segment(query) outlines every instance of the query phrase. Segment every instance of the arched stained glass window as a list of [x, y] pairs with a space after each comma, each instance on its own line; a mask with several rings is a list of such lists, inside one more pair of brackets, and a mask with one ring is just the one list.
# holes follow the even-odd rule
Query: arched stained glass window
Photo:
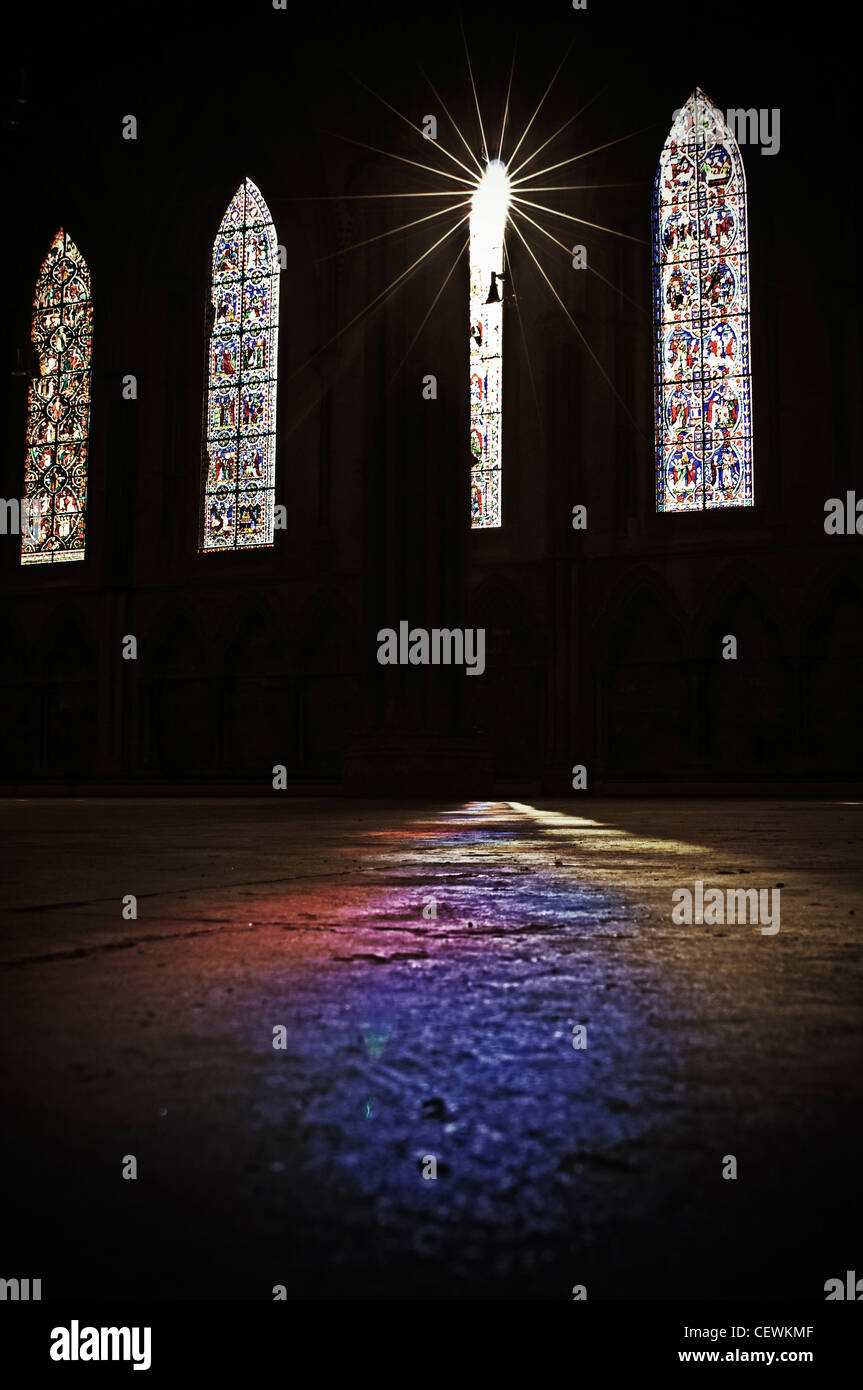
[[252, 548], [273, 545], [279, 272], [278, 250], [272, 217], [260, 192], [251, 180], [245, 179], [228, 207], [214, 243], [212, 265], [212, 327], [210, 333], [202, 515], [200, 548], [203, 552]]
[[753, 505], [752, 424], [749, 331], [749, 294], [745, 173], [737, 144], [721, 112], [698, 87], [684, 106], [678, 111], [662, 153], [655, 183], [653, 217], [656, 392], [657, 511], [673, 512]]
[[29, 390], [21, 559], [22, 564], [83, 560], [85, 553], [85, 522], [91, 367], [92, 316], [89, 268], [71, 238], [61, 228], [54, 238], [37, 280], [31, 335], [36, 369]]
[[470, 220], [470, 439], [471, 461], [471, 525], [473, 529], [501, 526], [502, 350], [502, 304], [498, 278], [504, 276], [504, 238], [510, 195], [510, 182], [502, 161], [492, 160], [488, 164], [473, 196]]

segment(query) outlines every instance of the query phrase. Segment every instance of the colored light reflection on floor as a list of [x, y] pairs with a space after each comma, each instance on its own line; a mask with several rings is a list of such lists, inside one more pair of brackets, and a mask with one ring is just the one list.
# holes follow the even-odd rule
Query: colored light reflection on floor
[[545, 833], [571, 837], [577, 844], [579, 836], [606, 836], [617, 844], [626, 839], [631, 840], [633, 849], [641, 852], [654, 849], [666, 852], [670, 850], [681, 855], [703, 856], [712, 852], [712, 846], [679, 840], [665, 840], [633, 833], [619, 827], [613, 828], [591, 819], [548, 809], [538, 809], [524, 803], [510, 802], [511, 806], [520, 814], [526, 816]]
[[[82, 1251], [94, 1250], [90, 1288], [121, 1277], [131, 1247], [139, 1293], [171, 1278], [178, 1297], [189, 1297], [189, 1268], [164, 1259], [164, 1230], [177, 1230], [194, 1261], [194, 1288], [219, 1297], [237, 1286], [257, 1298], [278, 1278], [298, 1297], [363, 1296], [370, 1286], [387, 1297], [501, 1294], [565, 1297], [574, 1278], [590, 1283], [591, 1297], [703, 1295], [749, 1283], [799, 1296], [802, 1280], [825, 1268], [839, 1207], [859, 1166], [846, 1141], [856, 1111], [854, 1018], [859, 826], [848, 807], [618, 801], [535, 806], [488, 803], [434, 808], [292, 805], [274, 818], [270, 804], [222, 806], [127, 806], [38, 807], [6, 946], [10, 985], [4, 1022], [18, 1059], [3, 1081], [17, 1168], [15, 1239], [26, 1254], [37, 1222], [77, 1288]], [[762, 876], [789, 882], [788, 930], [775, 937], [673, 924], [671, 887], [714, 874]], [[122, 816], [132, 848], [127, 867], [145, 878], [141, 928], [115, 922], [116, 840], [108, 831]], [[103, 1154], [133, 1151], [147, 1157], [139, 1205], [104, 1179]], [[54, 843], [65, 900], [35, 872], [35, 846]], [[717, 1158], [745, 1141], [746, 1181], [723, 1185]], [[799, 1262], [800, 1231], [825, 1243], [813, 1261]], [[91, 848], [87, 902], [76, 877], [84, 840]], [[760, 1232], [750, 1249], [759, 1268], [740, 1261], [740, 1231]], [[91, 1242], [94, 1213], [101, 1214], [101, 1244]]]
[[[556, 874], [540, 844], [545, 826], [507, 803], [469, 803], [461, 807], [414, 817], [395, 834], [380, 833], [357, 881], [335, 883], [302, 905], [314, 920], [305, 931], [319, 949], [297, 970], [287, 932], [285, 963], [267, 983], [290, 1002], [290, 1068], [275, 1057], [255, 1110], [269, 1125], [294, 1125], [303, 1169], [326, 1176], [335, 1200], [373, 1201], [377, 1223], [429, 1252], [469, 1211], [473, 1222], [503, 1227], [512, 1222], [514, 1202], [537, 1233], [559, 1224], [577, 1179], [594, 1154], [638, 1134], [646, 1123], [639, 1076], [609, 1083], [610, 1058], [636, 1050], [650, 1001], [640, 990], [644, 967], [616, 959], [613, 966], [594, 946], [634, 932], [638, 910], [620, 894]], [[583, 1022], [604, 1036], [603, 1047], [575, 1053], [572, 1029]], [[447, 1176], [423, 1179], [431, 1155]], [[671, 1055], [666, 1084], [675, 1085], [680, 1060]]]

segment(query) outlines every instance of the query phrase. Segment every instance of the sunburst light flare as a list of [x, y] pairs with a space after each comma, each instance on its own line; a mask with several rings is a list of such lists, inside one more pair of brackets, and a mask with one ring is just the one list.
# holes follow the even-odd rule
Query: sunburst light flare
[[[333, 132], [336, 138], [443, 180], [437, 189], [344, 195], [351, 200], [395, 201], [400, 198], [440, 198], [443, 204], [427, 215], [415, 217], [329, 254], [336, 257], [450, 217], [451, 224], [320, 348], [309, 361], [379, 306], [468, 221], [469, 317], [470, 514], [472, 530], [495, 528], [502, 525], [503, 325], [506, 299], [513, 299], [513, 279], [506, 242], [507, 227], [512, 229], [545, 293], [550, 292], [631, 422], [635, 423], [616, 386], [566, 304], [565, 299], [529, 239], [535, 231], [571, 258], [571, 249], [531, 216], [528, 210], [635, 243], [642, 239], [535, 199], [538, 194], [571, 194], [582, 190], [625, 186], [620, 184], [547, 184], [542, 177], [640, 133], [633, 132], [543, 165], [537, 158], [566, 132], [596, 98], [592, 98], [550, 134], [541, 132], [539, 116], [569, 54], [560, 60], [517, 140], [508, 134], [516, 57], [510, 67], [497, 141], [492, 142], [488, 122], [484, 120], [467, 41], [463, 34], [472, 105], [479, 142], [478, 152], [429, 78], [425, 78], [475, 170], [437, 138], [426, 139], [420, 160]], [[463, 246], [447, 269], [390, 383], [401, 369], [444, 292], [464, 251]], [[422, 137], [427, 132], [358, 77], [358, 84], [396, 117]], [[520, 306], [516, 303], [531, 384], [539, 413], [538, 398]], [[593, 270], [599, 280], [617, 293], [623, 293], [609, 279]], [[436, 156], [449, 162], [445, 169], [426, 161]], [[512, 149], [507, 158], [502, 157], [505, 139]], [[532, 130], [534, 149], [525, 146]]]

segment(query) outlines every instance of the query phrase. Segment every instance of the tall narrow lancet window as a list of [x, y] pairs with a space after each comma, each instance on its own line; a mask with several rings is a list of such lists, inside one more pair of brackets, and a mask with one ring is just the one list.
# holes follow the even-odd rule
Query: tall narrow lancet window
[[470, 217], [470, 439], [471, 461], [471, 528], [500, 527], [501, 521], [502, 361], [502, 309], [500, 280], [504, 277], [504, 234], [510, 194], [510, 182], [501, 160], [491, 160], [473, 196]]
[[92, 311], [89, 268], [71, 238], [61, 228], [56, 235], [37, 279], [31, 335], [34, 364], [28, 403], [27, 448], [21, 530], [21, 564], [83, 560], [85, 555], [85, 522], [91, 369]]
[[265, 201], [253, 181], [245, 179], [228, 207], [214, 243], [212, 265], [212, 324], [209, 340], [208, 394], [205, 433], [201, 551], [211, 551], [253, 548], [273, 545], [274, 511], [279, 265], [275, 228]]
[[721, 112], [698, 87], [677, 115], [663, 150], [655, 182], [653, 218], [656, 393], [657, 511], [673, 512], [753, 505], [753, 471], [746, 190], [744, 171], [737, 143]]

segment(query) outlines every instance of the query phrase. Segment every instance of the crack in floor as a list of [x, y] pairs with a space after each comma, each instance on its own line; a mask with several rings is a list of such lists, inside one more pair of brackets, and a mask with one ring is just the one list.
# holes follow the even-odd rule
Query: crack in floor
[[0, 969], [11, 969], [20, 967], [88, 957], [102, 953], [133, 948], [142, 944], [233, 932], [253, 932], [269, 924], [263, 923], [253, 927], [233, 925], [180, 932], [149, 934], [116, 942], [99, 943], [91, 946], [74, 948], [70, 950], [16, 958], [0, 963]]

